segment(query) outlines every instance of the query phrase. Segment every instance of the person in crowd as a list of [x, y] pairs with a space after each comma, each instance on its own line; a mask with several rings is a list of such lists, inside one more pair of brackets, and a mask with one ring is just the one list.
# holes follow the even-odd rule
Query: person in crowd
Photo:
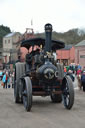
[[10, 75], [8, 79], [8, 88], [12, 87], [12, 74], [10, 72]]
[[65, 66], [64, 67], [64, 74], [66, 74], [67, 70]]
[[8, 74], [5, 70], [4, 73], [2, 80], [3, 84], [3, 88], [7, 88], [8, 75]]
[[78, 69], [77, 71], [77, 75], [79, 75], [81, 73], [81, 69]]
[[8, 76], [8, 72], [6, 72], [6, 77], [5, 88], [7, 88]]
[[69, 70], [69, 66], [70, 65], [66, 66], [67, 73]]
[[4, 88], [5, 88], [6, 76], [6, 72], [3, 72], [3, 76], [2, 81], [3, 85], [2, 83], [3, 87]]
[[76, 63], [75, 68], [75, 75], [77, 75], [78, 65]]
[[85, 70], [85, 65], [82, 70], [82, 74]]
[[85, 91], [85, 72], [84, 70], [81, 76], [81, 85], [83, 88], [84, 93]]
[[70, 69], [67, 73], [67, 76], [68, 74], [74, 83], [75, 77], [73, 75], [73, 73]]
[[77, 73], [78, 85], [78, 86], [81, 90], [81, 69], [79, 69], [78, 68]]
[[14, 76], [15, 72], [13, 72], [11, 78], [12, 76], [12, 88], [14, 88]]
[[71, 70], [74, 74], [74, 69], [75, 71], [74, 66], [72, 63], [69, 65], [69, 70]]
[[78, 64], [78, 71], [80, 69], [81, 71], [82, 68], [80, 64]]

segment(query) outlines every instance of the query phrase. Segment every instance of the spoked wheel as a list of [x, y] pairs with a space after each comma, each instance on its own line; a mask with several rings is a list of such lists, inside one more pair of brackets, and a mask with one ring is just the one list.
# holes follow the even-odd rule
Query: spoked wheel
[[63, 102], [66, 109], [71, 109], [74, 103], [74, 90], [72, 81], [70, 77], [69, 76], [65, 76], [64, 80], [63, 81], [63, 87], [64, 85], [62, 96]]
[[29, 77], [25, 77], [24, 79], [23, 92], [23, 103], [26, 110], [26, 111], [30, 111], [32, 106], [32, 86], [31, 81]]

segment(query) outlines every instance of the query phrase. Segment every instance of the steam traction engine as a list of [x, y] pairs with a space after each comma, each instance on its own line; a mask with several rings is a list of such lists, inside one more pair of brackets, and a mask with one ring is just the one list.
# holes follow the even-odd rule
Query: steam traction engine
[[[15, 101], [16, 103], [23, 102], [24, 106], [27, 111], [30, 111], [32, 106], [32, 96], [50, 96], [53, 103], [60, 103], [63, 101], [65, 108], [70, 109], [71, 109], [74, 103], [74, 93], [73, 84], [71, 78], [67, 75], [64, 76], [64, 74], [63, 65], [62, 65], [56, 61], [55, 56], [56, 50], [59, 49], [64, 48], [64, 43], [60, 41], [56, 41], [51, 39], [52, 33], [52, 25], [50, 24], [46, 24], [45, 27], [45, 39], [41, 38], [34, 38], [26, 40], [21, 43], [21, 47], [25, 47], [29, 50], [30, 47], [32, 47], [32, 51], [26, 55], [26, 61], [23, 63], [20, 62], [16, 63], [15, 70], [15, 76], [14, 93]], [[38, 46], [38, 49], [34, 50], [35, 45]]]

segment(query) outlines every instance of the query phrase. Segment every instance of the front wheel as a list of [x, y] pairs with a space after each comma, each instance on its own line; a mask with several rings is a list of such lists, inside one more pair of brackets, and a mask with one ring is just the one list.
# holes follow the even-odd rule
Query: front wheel
[[30, 111], [32, 106], [32, 86], [31, 81], [29, 77], [25, 77], [23, 81], [23, 85], [24, 83], [23, 88], [23, 103], [26, 110], [26, 111]]
[[69, 76], [65, 76], [64, 80], [63, 81], [63, 88], [62, 97], [64, 105], [66, 109], [71, 109], [74, 103], [74, 90], [73, 83], [70, 77]]

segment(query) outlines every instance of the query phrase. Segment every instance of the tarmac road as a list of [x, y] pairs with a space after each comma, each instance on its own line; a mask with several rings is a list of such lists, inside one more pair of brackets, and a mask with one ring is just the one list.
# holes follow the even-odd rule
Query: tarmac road
[[50, 99], [50, 97], [33, 97], [33, 104], [31, 112], [26, 112], [24, 108], [23, 104], [15, 104], [14, 99], [13, 93], [13, 89], [12, 88], [8, 89], [3, 89], [0, 85], [0, 128], [85, 128], [85, 93], [81, 90], [75, 90], [75, 102], [73, 108], [70, 110], [66, 110], [61, 102], [61, 104], [53, 104]]

